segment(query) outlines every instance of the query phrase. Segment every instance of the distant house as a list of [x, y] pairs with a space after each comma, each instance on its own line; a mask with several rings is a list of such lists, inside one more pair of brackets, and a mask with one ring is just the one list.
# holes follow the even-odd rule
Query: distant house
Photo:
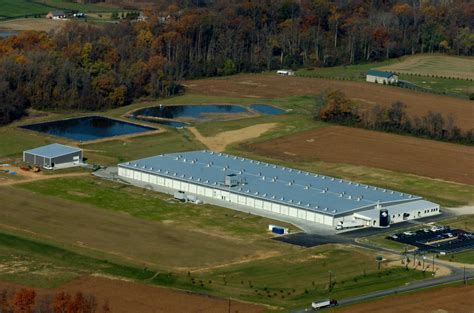
[[55, 20], [64, 19], [66, 18], [66, 14], [62, 11], [50, 11], [46, 16], [46, 18]]
[[398, 75], [392, 72], [381, 71], [377, 70], [369, 70], [366, 77], [366, 81], [369, 82], [384, 84], [394, 84], [398, 82]]
[[278, 75], [285, 76], [294, 76], [295, 74], [296, 73], [292, 70], [278, 70], [277, 73]]

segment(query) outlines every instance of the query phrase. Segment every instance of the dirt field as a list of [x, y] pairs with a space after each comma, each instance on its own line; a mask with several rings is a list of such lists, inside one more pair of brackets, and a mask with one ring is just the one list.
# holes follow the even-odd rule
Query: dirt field
[[355, 305], [335, 310], [334, 311], [338, 313], [367, 313], [371, 312], [384, 313], [396, 313], [400, 312], [421, 313], [470, 313], [474, 312], [474, 286], [458, 286], [454, 287], [447, 287], [410, 294], [386, 298], [372, 302]]
[[61, 26], [67, 22], [59, 20], [54, 20], [43, 18], [23, 18], [21, 19], [17, 19], [5, 21], [0, 22], [0, 29], [10, 31], [23, 31], [27, 30], [44, 31], [48, 32]]
[[250, 146], [260, 154], [265, 155], [270, 155], [283, 159], [310, 161], [319, 160], [327, 162], [353, 164], [380, 168], [468, 184], [474, 184], [474, 147], [451, 144], [409, 137], [338, 126], [330, 126], [281, 138], [274, 139]]
[[416, 55], [408, 58], [400, 62], [387, 66], [382, 67], [379, 69], [403, 73], [427, 75], [435, 75], [449, 77], [456, 77], [466, 79], [474, 79], [474, 58], [470, 57], [457, 57], [442, 55]]
[[472, 109], [472, 103], [466, 100], [417, 92], [404, 89], [360, 82], [341, 81], [299, 77], [285, 77], [272, 74], [244, 74], [227, 78], [192, 80], [184, 82], [188, 93], [197, 94], [221, 96], [255, 98], [275, 98], [292, 96], [315, 95], [323, 91], [339, 89], [352, 99], [362, 101], [369, 104], [376, 104], [389, 105], [396, 101], [401, 101], [407, 105], [410, 114], [416, 116], [423, 115], [430, 111], [439, 112], [446, 116], [452, 114], [455, 118], [456, 125], [463, 129], [471, 129], [474, 124], [474, 116]]
[[[76, 280], [63, 286], [55, 290], [37, 290], [38, 294], [48, 294], [63, 291], [73, 294], [80, 291], [86, 294], [94, 294], [99, 304], [103, 304], [107, 300], [113, 313], [128, 313], [132, 312], [153, 313], [180, 313], [184, 312], [193, 313], [216, 313], [229, 312], [229, 301], [226, 299], [210, 297], [186, 292], [152, 286], [121, 280], [98, 277], [87, 276]], [[262, 312], [266, 307], [230, 300], [230, 312], [253, 313]], [[21, 286], [16, 285], [0, 281], [0, 289], [9, 288], [19, 289]]]
[[192, 127], [187, 128], [195, 135], [195, 137], [211, 150], [218, 151], [224, 151], [226, 146], [230, 144], [242, 141], [249, 139], [258, 137], [262, 134], [271, 129], [277, 125], [276, 123], [266, 123], [247, 127], [237, 130], [223, 132], [211, 137], [206, 137], [201, 134], [196, 128]]

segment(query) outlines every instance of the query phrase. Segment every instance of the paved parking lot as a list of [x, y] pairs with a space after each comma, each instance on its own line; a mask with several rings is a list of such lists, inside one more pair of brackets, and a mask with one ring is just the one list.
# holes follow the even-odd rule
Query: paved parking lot
[[409, 244], [418, 247], [420, 251], [439, 252], [456, 252], [474, 248], [474, 234], [458, 229], [452, 229], [448, 227], [434, 227], [430, 228], [426, 228], [416, 231], [411, 232], [409, 231], [397, 233], [386, 238], [392, 240], [399, 242]]

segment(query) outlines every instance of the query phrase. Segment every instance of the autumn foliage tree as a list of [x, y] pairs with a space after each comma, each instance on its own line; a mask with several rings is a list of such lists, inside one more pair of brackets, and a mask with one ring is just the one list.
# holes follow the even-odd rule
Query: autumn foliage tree
[[4, 289], [5, 290], [0, 290], [0, 313], [80, 313], [112, 313], [107, 301], [101, 306], [98, 305], [96, 298], [92, 295], [85, 295], [81, 292], [76, 292], [73, 296], [63, 291], [58, 293], [51, 297], [50, 295], [44, 295], [38, 296], [34, 290], [23, 288], [17, 291]]

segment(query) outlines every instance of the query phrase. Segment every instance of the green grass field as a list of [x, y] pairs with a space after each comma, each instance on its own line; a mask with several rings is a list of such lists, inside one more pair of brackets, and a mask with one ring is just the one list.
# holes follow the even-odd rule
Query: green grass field
[[455, 262], [469, 264], [474, 264], [474, 250], [466, 250], [468, 251], [464, 251], [450, 254], [443, 256], [440, 257], [441, 259], [450, 261]]
[[28, 0], [0, 0], [0, 18], [5, 17], [11, 18], [12, 17], [22, 17], [26, 15], [41, 14], [45, 15], [54, 8], [40, 3], [33, 2]]
[[461, 98], [468, 99], [470, 93], [474, 93], [474, 86], [472, 80], [474, 80], [474, 58], [470, 57], [455, 57], [443, 55], [417, 55], [415, 56], [408, 56], [397, 59], [393, 59], [381, 62], [323, 68], [305, 69], [301, 69], [296, 72], [296, 75], [304, 77], [314, 77], [328, 79], [359, 81], [365, 81], [366, 74], [369, 69], [377, 69], [398, 72], [401, 80], [405, 80], [431, 91]]
[[117, 9], [112, 6], [96, 4], [81, 4], [69, 1], [61, 0], [39, 0], [35, 1], [27, 0], [0, 0], [0, 18], [6, 18], [23, 17], [26, 15], [30, 16], [35, 14], [46, 15], [49, 11], [56, 10], [75, 10], [83, 12], [106, 12], [117, 11]]

